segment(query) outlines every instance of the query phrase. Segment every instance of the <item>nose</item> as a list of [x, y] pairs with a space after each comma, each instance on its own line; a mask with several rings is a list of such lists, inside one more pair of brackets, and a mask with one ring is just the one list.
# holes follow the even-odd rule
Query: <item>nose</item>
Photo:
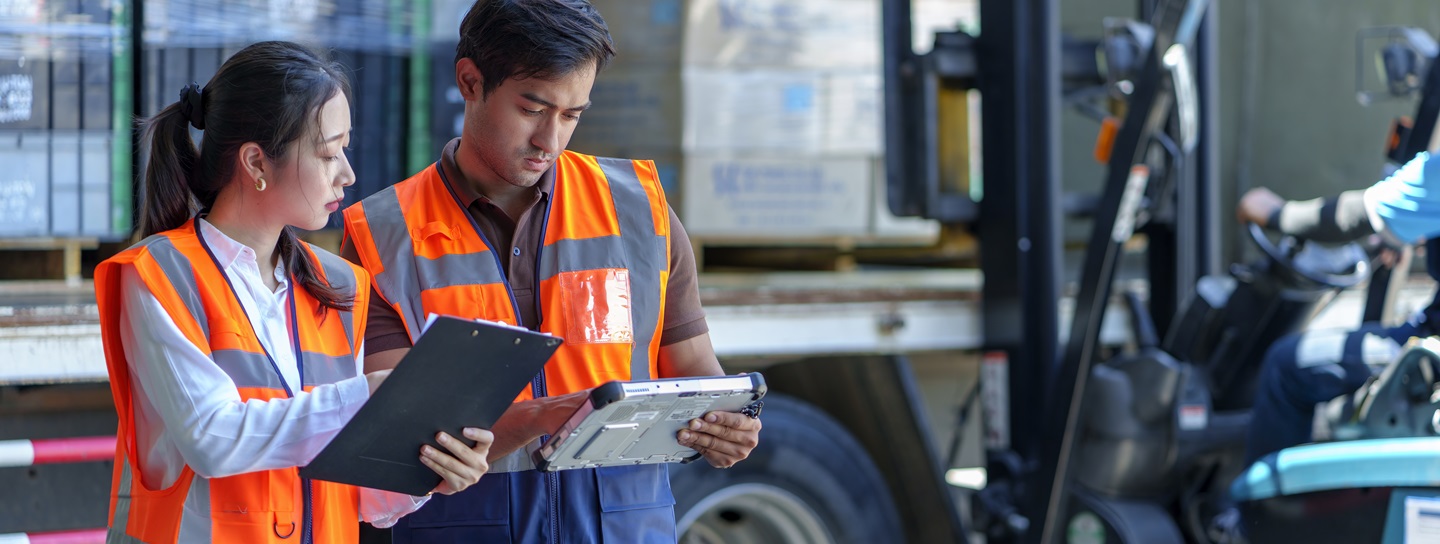
[[563, 125], [550, 117], [538, 124], [530, 142], [533, 146], [541, 150], [547, 158], [557, 156], [564, 144], [562, 140]]
[[341, 187], [347, 187], [354, 184], [356, 181], [355, 173], [344, 151], [342, 149], [342, 166], [338, 175]]

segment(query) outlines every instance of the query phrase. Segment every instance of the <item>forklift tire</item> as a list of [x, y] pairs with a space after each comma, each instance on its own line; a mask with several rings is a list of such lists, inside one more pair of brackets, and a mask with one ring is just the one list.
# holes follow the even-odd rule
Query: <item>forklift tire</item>
[[670, 472], [681, 544], [741, 544], [771, 542], [802, 543], [854, 543], [893, 542], [904, 537], [898, 512], [884, 479], [863, 448], [838, 422], [817, 408], [802, 401], [772, 392], [766, 397], [759, 444], [746, 459], [727, 469], [715, 469], [702, 459], [683, 465], [671, 465]]

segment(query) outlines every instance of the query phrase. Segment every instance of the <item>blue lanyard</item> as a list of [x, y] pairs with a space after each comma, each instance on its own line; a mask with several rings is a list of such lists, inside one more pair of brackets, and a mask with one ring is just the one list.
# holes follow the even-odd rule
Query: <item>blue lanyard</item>
[[[518, 327], [525, 327], [506, 270], [498, 254], [502, 249], [494, 245], [485, 235], [473, 216], [461, 201], [445, 173], [443, 157], [435, 164], [435, 168], [452, 199], [466, 218], [474, 231], [490, 250], [509, 297]], [[546, 200], [543, 223], [541, 229], [539, 243], [535, 249], [535, 265], [534, 292], [535, 308], [537, 319], [536, 330], [543, 319], [540, 291], [540, 265], [552, 207], [559, 184], [557, 179], [556, 188]]]
[[[500, 260], [497, 247], [489, 241], [473, 216], [459, 198], [445, 173], [443, 156], [435, 165], [436, 170], [453, 201], [468, 221], [474, 231], [490, 249], [511, 304], [517, 326], [525, 327], [522, 317], [505, 269]], [[559, 184], [557, 179], [551, 197], [546, 199], [544, 220], [542, 224], [539, 242], [535, 250], [535, 274], [533, 288], [537, 322], [534, 330], [538, 330], [544, 316], [542, 309], [540, 288], [541, 260], [549, 223], [551, 208], [558, 190]], [[543, 368], [532, 381], [532, 395], [537, 398], [549, 395]]]
[[[291, 274], [288, 293], [289, 319], [289, 329], [297, 367], [297, 376], [299, 376], [301, 391], [304, 383], [303, 352], [301, 348], [295, 298], [296, 281]], [[194, 227], [197, 238], [226, 283], [238, 305], [240, 301], [236, 288], [206, 240], [202, 232], [199, 215], [194, 218]], [[295, 396], [294, 392], [286, 381], [274, 358], [265, 346], [264, 342], [259, 342], [260, 346], [287, 395], [291, 397]], [[258, 342], [259, 334], [248, 314], [244, 314], [245, 318]]]

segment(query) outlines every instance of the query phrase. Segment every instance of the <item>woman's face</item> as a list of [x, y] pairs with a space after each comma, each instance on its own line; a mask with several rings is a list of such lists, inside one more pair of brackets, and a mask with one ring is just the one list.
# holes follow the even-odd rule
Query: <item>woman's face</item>
[[267, 211], [273, 210], [285, 224], [308, 230], [317, 230], [326, 226], [330, 214], [339, 210], [344, 198], [344, 187], [355, 183], [355, 175], [346, 156], [345, 149], [350, 140], [351, 124], [349, 104], [343, 93], [338, 93], [321, 107], [318, 126], [293, 143], [285, 160], [274, 170], [276, 179], [269, 180]]

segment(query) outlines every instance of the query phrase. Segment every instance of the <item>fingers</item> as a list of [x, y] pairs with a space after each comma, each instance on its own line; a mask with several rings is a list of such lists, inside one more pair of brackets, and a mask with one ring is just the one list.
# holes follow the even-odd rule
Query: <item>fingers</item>
[[428, 445], [423, 446], [420, 458], [421, 462], [442, 477], [442, 483], [435, 491], [444, 494], [451, 494], [462, 491], [475, 483], [487, 472], [489, 467], [487, 457], [490, 446], [493, 442], [493, 434], [485, 430], [466, 427], [464, 431], [465, 436], [475, 441], [475, 446], [469, 446], [445, 433], [438, 433], [437, 440], [446, 451], [438, 450]]
[[[752, 418], [743, 414], [734, 412], [712, 412], [705, 414], [702, 423], [706, 428], [720, 426], [730, 430], [737, 430], [741, 431], [756, 430], [760, 429], [760, 420], [757, 418]], [[694, 423], [692, 420], [692, 427]]]
[[749, 449], [737, 443], [721, 440], [711, 435], [699, 433], [689, 433], [682, 431], [679, 443], [700, 453], [716, 466], [721, 467], [727, 467], [732, 464], [748, 457]]
[[758, 435], [762, 426], [760, 420], [739, 414], [726, 412], [713, 412], [700, 419], [692, 420], [688, 428], [679, 432], [677, 436], [677, 442], [702, 454], [713, 466], [727, 468], [735, 463], [748, 457], [749, 452], [758, 444]]
[[467, 487], [465, 479], [457, 470], [458, 463], [451, 457], [427, 445], [422, 447], [420, 462], [442, 477], [442, 481], [433, 492], [449, 495], [457, 492]]

